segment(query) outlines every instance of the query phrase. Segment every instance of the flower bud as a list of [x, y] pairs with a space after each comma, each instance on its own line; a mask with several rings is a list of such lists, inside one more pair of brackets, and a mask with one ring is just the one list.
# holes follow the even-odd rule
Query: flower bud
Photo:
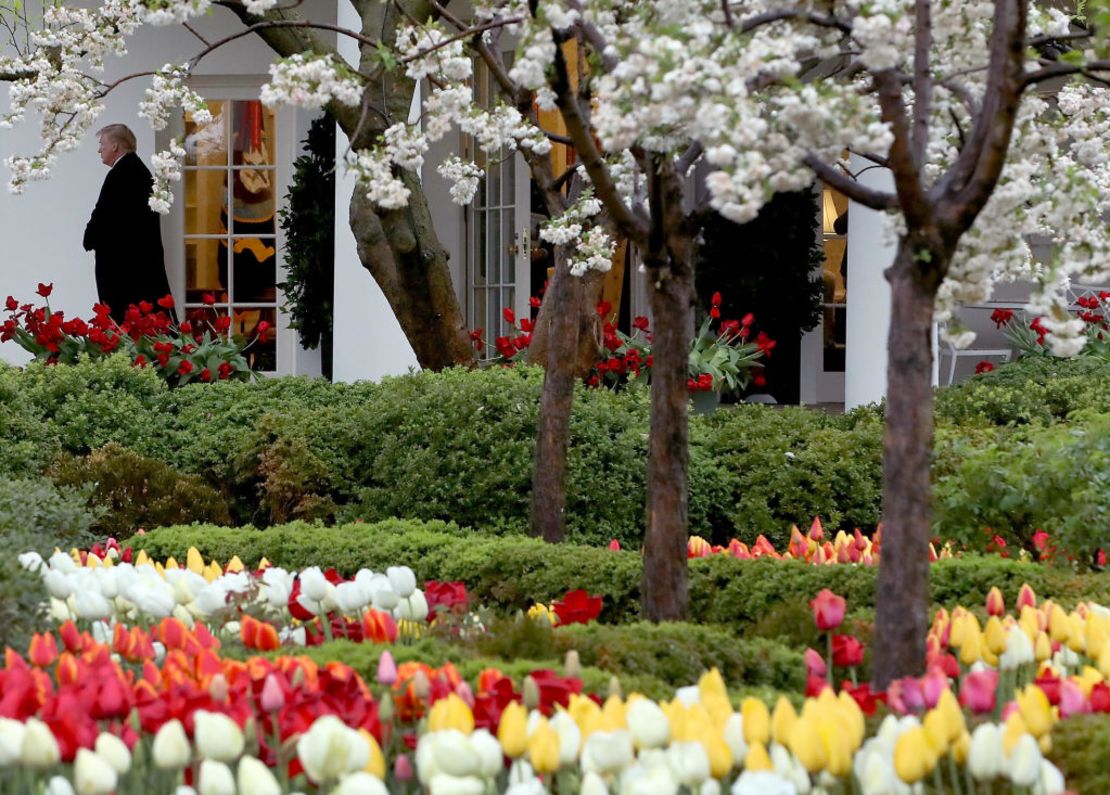
[[77, 791], [82, 795], [108, 795], [115, 790], [117, 784], [118, 776], [116, 769], [106, 760], [98, 754], [85, 748], [79, 748], [76, 754], [74, 768], [74, 777]]
[[152, 750], [153, 761], [157, 767], [167, 770], [179, 770], [187, 765], [191, 757], [191, 749], [182, 725], [176, 718], [161, 726], [154, 739]]

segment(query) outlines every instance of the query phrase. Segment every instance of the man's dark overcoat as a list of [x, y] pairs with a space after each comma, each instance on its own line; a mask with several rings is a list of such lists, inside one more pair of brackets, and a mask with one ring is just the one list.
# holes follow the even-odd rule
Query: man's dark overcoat
[[135, 152], [127, 152], [115, 162], [104, 181], [98, 200], [84, 234], [83, 244], [86, 251], [95, 250], [95, 275], [100, 302], [111, 307], [111, 316], [120, 324], [129, 305], [145, 301], [153, 303], [170, 292], [164, 261], [159, 215], [149, 208], [148, 201], [152, 192], [153, 181], [151, 173]]

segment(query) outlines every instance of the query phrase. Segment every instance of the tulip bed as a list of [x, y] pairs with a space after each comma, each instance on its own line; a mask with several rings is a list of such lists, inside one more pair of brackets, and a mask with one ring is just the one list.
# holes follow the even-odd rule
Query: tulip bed
[[[1001, 583], [965, 603], [938, 607], [927, 639], [928, 673], [876, 693], [866, 684], [867, 592], [851, 579], [873, 577], [873, 567], [711, 555], [692, 561], [692, 570], [721, 584], [722, 565], [796, 574], [801, 580], [776, 582], [801, 627], [763, 638], [757, 621], [739, 636], [727, 623], [651, 627], [615, 614], [610, 595], [564, 572], [563, 592], [534, 594], [518, 606], [471, 580], [426, 577], [416, 556], [389, 566], [327, 568], [320, 540], [302, 526], [294, 538], [275, 535], [272, 559], [241, 542], [242, 555], [216, 559], [193, 546], [168, 556], [162, 550], [205, 528], [154, 531], [124, 548], [113, 541], [46, 559], [27, 553], [20, 562], [41, 580], [45, 624], [24, 649], [7, 651], [0, 674], [0, 792], [67, 794], [178, 793], [264, 795], [299, 792], [378, 793], [737, 793], [1065, 792], [1069, 758], [1091, 780], [1103, 773], [1071, 725], [1088, 726], [1110, 712], [1110, 611], [1089, 596], [1102, 585], [1099, 575], [1065, 579], [1043, 566], [1000, 560], [943, 559], [934, 565], [942, 598], [977, 580], [951, 573], [980, 565]], [[1022, 574], [1034, 583], [1058, 587], [1062, 601], [1039, 599], [1030, 584], [1013, 585]], [[634, 563], [633, 553], [593, 550], [618, 566]], [[317, 566], [299, 566], [293, 560], [311, 547]], [[366, 527], [387, 546], [391, 530]], [[763, 577], [760, 588], [776, 588], [775, 577]]]

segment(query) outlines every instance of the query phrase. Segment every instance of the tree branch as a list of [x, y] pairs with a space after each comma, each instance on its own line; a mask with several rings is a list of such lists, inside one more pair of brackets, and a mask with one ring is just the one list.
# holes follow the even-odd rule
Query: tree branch
[[874, 74], [874, 80], [877, 88], [882, 120], [890, 124], [893, 135], [893, 139], [888, 157], [890, 169], [893, 175], [900, 206], [909, 226], [922, 226], [928, 221], [929, 209], [921, 178], [921, 170], [916, 159], [913, 144], [913, 136], [907, 116], [902, 93], [902, 84], [894, 70], [885, 70]]
[[759, 27], [779, 21], [795, 20], [800, 21], [806, 21], [818, 26], [838, 29], [847, 34], [851, 33], [851, 24], [831, 14], [827, 15], [791, 9], [780, 9], [773, 11], [765, 12], [743, 20], [739, 29], [741, 33], [747, 33]]
[[556, 100], [571, 138], [594, 187], [598, 199], [602, 202], [619, 231], [637, 244], [644, 244], [648, 233], [647, 225], [624, 202], [620, 196], [581, 111], [571, 86], [566, 61], [563, 55], [560, 41], [556, 37], [555, 76], [552, 87], [556, 94]]
[[923, 165], [928, 141], [929, 119], [931, 110], [933, 85], [929, 69], [931, 48], [933, 41], [931, 23], [931, 0], [917, 0], [915, 8], [916, 25], [915, 30], [914, 71], [913, 85], [914, 97], [912, 143], [912, 154], [914, 163], [919, 172]]
[[898, 207], [898, 197], [893, 194], [872, 189], [864, 186], [847, 174], [834, 168], [813, 154], [808, 154], [804, 160], [805, 164], [827, 185], [845, 195], [853, 201], [875, 210], [890, 210]]

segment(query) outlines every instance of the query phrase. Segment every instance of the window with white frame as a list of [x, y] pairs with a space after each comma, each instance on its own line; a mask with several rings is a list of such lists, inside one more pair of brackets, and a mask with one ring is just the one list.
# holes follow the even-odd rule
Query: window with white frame
[[[275, 329], [278, 314], [277, 201], [275, 114], [256, 100], [222, 100], [208, 102], [213, 120], [199, 125], [188, 112], [185, 116], [184, 215], [183, 241], [184, 255], [185, 316], [194, 322], [209, 322], [238, 336], [254, 340], [262, 322]], [[252, 344], [246, 351], [252, 369], [269, 373], [277, 369], [277, 335], [271, 331]]]

